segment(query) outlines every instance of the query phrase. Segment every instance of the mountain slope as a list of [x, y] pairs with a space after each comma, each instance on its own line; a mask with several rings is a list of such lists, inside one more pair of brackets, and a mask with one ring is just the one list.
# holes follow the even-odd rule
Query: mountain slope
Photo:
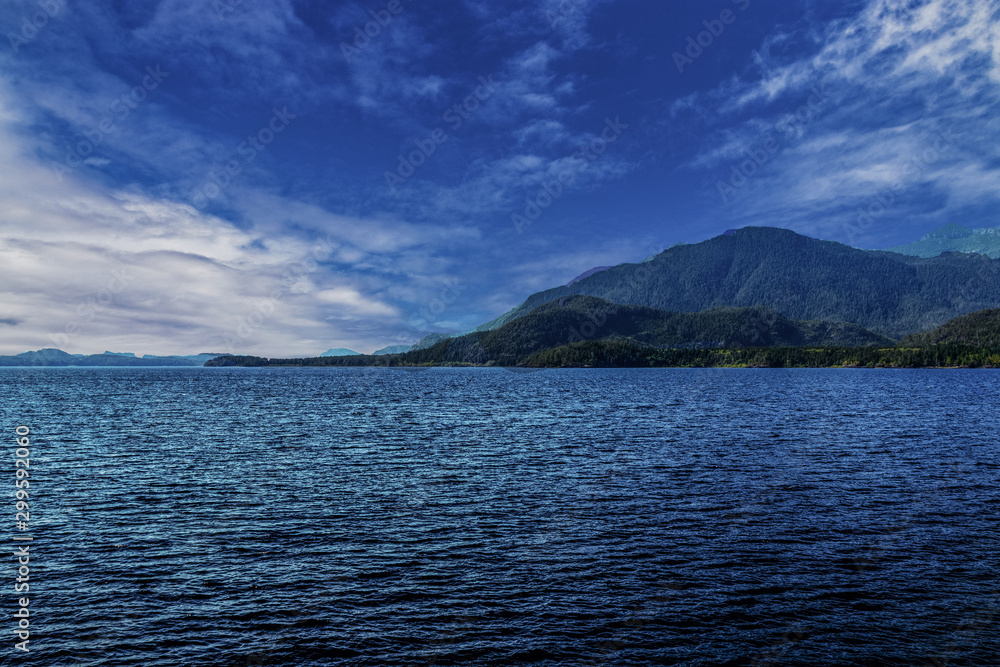
[[1000, 309], [981, 310], [954, 319], [930, 331], [909, 336], [902, 341], [901, 346], [923, 346], [953, 344], [957, 344], [988, 348], [1000, 348]]
[[322, 357], [356, 356], [361, 354], [357, 352], [346, 348], [336, 348], [334, 349], [330, 349], [320, 355]]
[[893, 252], [923, 257], [935, 257], [944, 252], [978, 253], [994, 258], [1000, 258], [1000, 227], [971, 229], [957, 224], [952, 224], [933, 231], [915, 242], [889, 249]]
[[109, 353], [90, 355], [73, 355], [54, 348], [46, 348], [42, 350], [27, 352], [11, 356], [0, 356], [0, 366], [86, 366], [90, 367], [117, 366], [137, 367], [142, 366], [202, 366], [214, 356], [208, 355], [171, 356], [157, 357], [149, 354], [139, 359], [133, 355]]
[[[676, 313], [640, 306], [623, 306], [590, 296], [571, 296], [546, 304], [495, 330], [468, 334], [443, 340], [430, 347], [386, 358], [372, 356], [285, 361], [303, 365], [485, 364], [508, 366], [522, 365], [536, 353], [583, 341], [600, 341], [613, 347], [620, 343], [640, 349], [662, 349], [729, 348], [787, 346], [831, 346], [844, 347], [892, 345], [892, 341], [852, 324], [792, 321], [775, 311], [764, 308], [721, 308], [701, 313]], [[220, 359], [206, 365], [267, 365], [248, 359]]]
[[377, 355], [400, 354], [404, 353], [410, 350], [412, 346], [410, 345], [391, 345], [377, 350], [372, 353], [373, 356]]
[[558, 287], [532, 295], [522, 305], [480, 327], [480, 331], [493, 330], [555, 299], [576, 294], [594, 296], [621, 304], [631, 304], [690, 313], [723, 306], [747, 307], [764, 306], [780, 312], [791, 319], [851, 322], [892, 339], [936, 326], [958, 315], [1000, 305], [1000, 262], [981, 255], [948, 254], [929, 259], [881, 251], [864, 251], [833, 242], [815, 240], [787, 230], [752, 226], [696, 244], [675, 246], [640, 264], [623, 264], [589, 276], [572, 285]]
[[425, 336], [412, 346], [411, 346], [410, 351], [420, 350], [429, 348], [444, 340], [451, 338], [450, 334], [432, 333]]
[[562, 298], [544, 305], [494, 331], [472, 334], [486, 349], [525, 352], [585, 340], [629, 340], [650, 346], [668, 348], [689, 348], [769, 346], [887, 345], [893, 341], [854, 325], [845, 323], [792, 321], [773, 310], [761, 307], [742, 308], [722, 307], [698, 313], [678, 313], [641, 306], [619, 305], [594, 297], [578, 295]]

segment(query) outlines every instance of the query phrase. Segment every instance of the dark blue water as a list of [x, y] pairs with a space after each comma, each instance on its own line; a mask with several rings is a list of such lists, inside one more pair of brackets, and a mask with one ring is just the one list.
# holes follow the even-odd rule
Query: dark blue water
[[[318, 369], [0, 369], [3, 422], [11, 460], [17, 424], [31, 427], [31, 653], [14, 651], [15, 558], [0, 571], [3, 665], [225, 666], [266, 665], [1000, 665], [1000, 446], [1000, 373], [988, 371], [754, 370], [575, 370], [516, 373], [495, 369]], [[13, 545], [13, 467], [9, 466], [8, 525], [1, 534]]]

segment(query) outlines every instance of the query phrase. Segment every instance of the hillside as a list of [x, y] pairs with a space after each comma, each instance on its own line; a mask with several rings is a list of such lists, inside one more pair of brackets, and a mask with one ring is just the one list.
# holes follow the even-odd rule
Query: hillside
[[182, 356], [159, 356], [149, 355], [139, 358], [133, 354], [108, 352], [92, 355], [73, 355], [54, 348], [48, 348], [9, 356], [0, 356], [0, 366], [79, 366], [94, 367], [117, 366], [142, 367], [159, 366], [201, 366], [216, 355], [205, 354]]
[[775, 311], [765, 308], [719, 308], [699, 313], [678, 313], [640, 306], [621, 306], [599, 298], [586, 296], [570, 296], [542, 305], [530, 313], [495, 330], [467, 335], [453, 341], [474, 340], [494, 356], [511, 353], [519, 357], [537, 350], [583, 340], [629, 340], [649, 346], [665, 348], [691, 348], [806, 345], [886, 345], [893, 341], [854, 325], [841, 323], [792, 321]]
[[881, 251], [863, 251], [842, 244], [812, 239], [781, 228], [749, 227], [696, 244], [675, 246], [640, 264], [623, 264], [591, 275], [571, 285], [561, 286], [532, 295], [522, 305], [480, 327], [480, 331], [494, 330], [552, 300], [578, 294], [598, 297], [618, 304], [630, 304], [681, 312], [699, 312], [718, 307], [768, 307], [792, 319], [849, 322], [894, 339], [942, 324], [957, 316], [981, 309], [1000, 306], [1000, 262], [981, 255], [948, 254], [930, 259]]
[[1000, 348], [1000, 309], [992, 309], [975, 312], [956, 318], [930, 331], [909, 336], [902, 341], [901, 346], [923, 346], [953, 344], [960, 344], [987, 348], [992, 347]]
[[337, 348], [333, 349], [330, 349], [320, 355], [322, 357], [355, 356], [361, 354], [357, 352], [346, 348]]
[[[891, 345], [892, 341], [854, 325], [841, 323], [793, 321], [774, 311], [764, 308], [721, 308], [701, 313], [674, 313], [641, 306], [620, 306], [598, 298], [586, 296], [571, 296], [549, 303], [495, 330], [473, 333], [441, 341], [430, 347], [398, 355], [391, 361], [325, 358], [321, 360], [303, 360], [306, 365], [375, 365], [467, 363], [512, 366], [522, 364], [537, 352], [584, 340], [600, 340], [610, 342], [626, 342], [644, 347], [693, 349], [726, 347], [730, 348], [784, 346], [844, 346]], [[222, 360], [211, 365], [225, 365]]]
[[980, 253], [995, 259], [1000, 257], [1000, 227], [971, 229], [958, 224], [952, 224], [931, 232], [915, 242], [893, 248], [889, 251], [910, 255], [925, 257], [935, 257], [945, 252]]
[[942, 345], [912, 348], [892, 347], [829, 347], [825, 348], [791, 347], [680, 350], [651, 348], [630, 342], [614, 341], [587, 341], [539, 351], [526, 360], [525, 366], [541, 368], [586, 367], [669, 367], [831, 368], [1000, 368], [1000, 350], [959, 345]]

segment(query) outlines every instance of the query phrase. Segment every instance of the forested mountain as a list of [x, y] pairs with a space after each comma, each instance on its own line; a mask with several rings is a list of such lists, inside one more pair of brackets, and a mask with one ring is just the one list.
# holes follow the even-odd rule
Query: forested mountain
[[[855, 325], [841, 323], [792, 321], [775, 311], [764, 308], [721, 308], [699, 313], [676, 313], [640, 306], [622, 306], [590, 296], [570, 296], [542, 306], [525, 316], [494, 330], [472, 333], [440, 341], [427, 349], [414, 349], [391, 360], [369, 358], [361, 364], [370, 365], [466, 363], [511, 366], [523, 364], [533, 353], [585, 340], [622, 341], [659, 348], [729, 348], [809, 345], [814, 346], [892, 345], [892, 341]], [[326, 358], [319, 360], [304, 360], [307, 365], [356, 365], [360, 360], [359, 356], [348, 359]], [[211, 365], [227, 365], [225, 359]]]
[[378, 355], [399, 354], [404, 353], [410, 350], [412, 346], [410, 345], [392, 345], [380, 349], [373, 352], [372, 355]]
[[902, 341], [901, 346], [927, 346], [951, 344], [957, 344], [988, 348], [991, 347], [1000, 348], [1000, 309], [991, 309], [976, 312], [956, 318], [930, 331], [909, 336]]
[[429, 348], [442, 341], [450, 338], [450, 334], [432, 333], [425, 336], [410, 348], [410, 351], [425, 349]]
[[518, 357], [536, 350], [584, 340], [628, 340], [660, 348], [691, 348], [806, 345], [879, 345], [892, 344], [891, 340], [852, 324], [794, 321], [773, 310], [761, 307], [743, 308], [722, 307], [698, 313], [678, 313], [641, 306], [619, 305], [593, 296], [569, 296], [542, 305], [525, 316], [494, 330], [470, 334], [451, 341], [474, 340], [495, 358], [511, 353]]
[[768, 368], [1000, 368], [1000, 349], [994, 349], [952, 344], [910, 348], [894, 347], [749, 347], [734, 349], [657, 349], [627, 341], [587, 341], [539, 351], [525, 361], [524, 366], [542, 368], [581, 367], [743, 367]]
[[944, 252], [978, 253], [986, 255], [992, 258], [1000, 258], [1000, 227], [971, 229], [957, 224], [951, 224], [936, 230], [926, 235], [917, 241], [889, 249], [893, 252], [924, 257], [935, 257]]
[[952, 253], [928, 259], [883, 251], [864, 251], [837, 243], [809, 238], [785, 229], [749, 227], [696, 244], [675, 246], [640, 264], [624, 264], [593, 274], [575, 283], [534, 294], [521, 305], [479, 329], [483, 331], [496, 329], [541, 305], [569, 295], [591, 295], [619, 304], [631, 304], [681, 312], [694, 313], [723, 306], [740, 307], [765, 306], [793, 319], [849, 322], [894, 339], [937, 326], [955, 317], [978, 310], [1000, 306], [1000, 261], [980, 255]]

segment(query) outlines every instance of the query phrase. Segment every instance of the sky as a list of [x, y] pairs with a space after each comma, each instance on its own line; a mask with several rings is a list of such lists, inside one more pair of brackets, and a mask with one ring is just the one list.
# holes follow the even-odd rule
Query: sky
[[315, 355], [342, 346], [366, 353], [388, 345], [411, 344], [430, 332], [460, 333], [494, 318], [537, 291], [566, 283], [592, 267], [639, 261], [677, 243], [695, 243], [746, 225], [769, 225], [869, 249], [904, 244], [950, 222], [976, 227], [1000, 226], [1000, 4], [995, 0], [448, 0], [359, 0], [5, 0], [0, 10], [0, 266], [0, 355], [52, 347], [75, 353]]

